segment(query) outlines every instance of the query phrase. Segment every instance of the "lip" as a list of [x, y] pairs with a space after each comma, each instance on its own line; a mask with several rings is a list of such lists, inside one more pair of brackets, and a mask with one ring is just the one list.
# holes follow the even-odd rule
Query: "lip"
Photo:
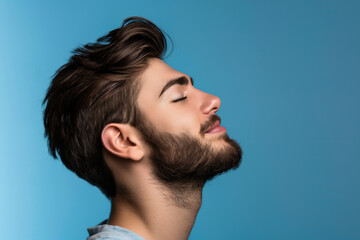
[[224, 127], [220, 126], [220, 122], [218, 121], [216, 121], [214, 125], [208, 130], [204, 133], [215, 133], [224, 131], [227, 129]]

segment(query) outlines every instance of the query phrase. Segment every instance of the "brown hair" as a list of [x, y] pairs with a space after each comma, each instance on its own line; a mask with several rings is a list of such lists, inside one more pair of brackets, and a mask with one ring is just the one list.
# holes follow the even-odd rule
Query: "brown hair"
[[54, 75], [43, 102], [46, 106], [43, 117], [45, 132], [48, 142], [49, 151], [54, 158], [60, 157], [66, 167], [77, 174], [81, 178], [96, 186], [109, 198], [116, 194], [114, 177], [103, 159], [102, 151], [101, 132], [105, 125], [112, 122], [128, 123], [136, 127], [136, 99], [141, 85], [135, 80], [147, 66], [147, 59], [152, 58], [162, 58], [166, 50], [166, 40], [163, 33], [158, 27], [148, 20], [140, 17], [132, 17], [125, 19], [121, 27], [110, 32], [105, 36], [99, 38], [96, 43], [90, 43], [76, 49], [72, 52], [73, 54], [67, 63], [58, 69]]

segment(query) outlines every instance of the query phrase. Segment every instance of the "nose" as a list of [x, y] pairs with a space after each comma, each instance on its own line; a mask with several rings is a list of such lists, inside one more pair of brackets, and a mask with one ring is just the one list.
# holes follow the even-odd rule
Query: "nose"
[[221, 104], [221, 101], [219, 97], [215, 96], [205, 92], [199, 91], [202, 92], [203, 97], [202, 98], [201, 111], [205, 114], [212, 114], [216, 113], [219, 109]]

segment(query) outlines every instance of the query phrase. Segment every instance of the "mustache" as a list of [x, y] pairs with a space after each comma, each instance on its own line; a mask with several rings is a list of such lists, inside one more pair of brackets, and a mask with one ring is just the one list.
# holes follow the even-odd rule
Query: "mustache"
[[207, 121], [202, 124], [201, 125], [200, 130], [200, 134], [204, 135], [206, 131], [214, 125], [216, 121], [219, 121], [221, 124], [221, 118], [219, 116], [215, 115], [211, 115], [211, 116]]

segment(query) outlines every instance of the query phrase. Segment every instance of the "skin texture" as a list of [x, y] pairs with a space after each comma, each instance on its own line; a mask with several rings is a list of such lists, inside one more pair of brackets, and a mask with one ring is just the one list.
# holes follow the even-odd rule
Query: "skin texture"
[[[202, 197], [202, 189], [206, 181], [228, 170], [237, 168], [241, 160], [241, 150], [237, 143], [229, 138], [225, 130], [215, 133], [206, 133], [220, 118], [216, 115], [221, 103], [219, 98], [210, 94], [198, 90], [191, 84], [189, 76], [173, 69], [160, 59], [152, 58], [146, 70], [140, 75], [139, 80], [142, 86], [136, 103], [142, 123], [136, 127], [126, 124], [112, 123], [107, 125], [102, 132], [102, 139], [104, 147], [104, 159], [112, 171], [116, 181], [118, 194], [112, 200], [112, 207], [108, 224], [117, 225], [128, 229], [148, 240], [159, 239], [188, 239], [190, 233], [201, 205]], [[168, 81], [184, 76], [189, 80], [187, 85], [174, 85], [166, 90], [159, 99], [161, 91]], [[182, 101], [172, 102], [185, 97]]]

